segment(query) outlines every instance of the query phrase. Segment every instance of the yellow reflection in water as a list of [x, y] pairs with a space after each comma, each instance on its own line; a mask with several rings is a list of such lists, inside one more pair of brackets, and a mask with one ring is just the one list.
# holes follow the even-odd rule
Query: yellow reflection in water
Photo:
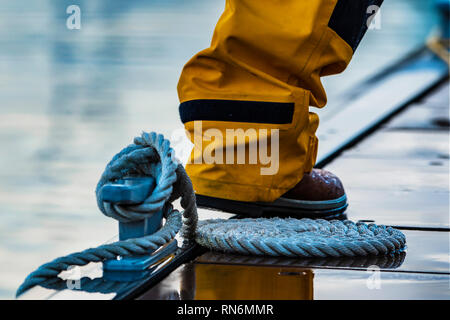
[[275, 300], [279, 299], [286, 300], [313, 300], [313, 279], [314, 275], [312, 270], [295, 268], [266, 267], [208, 264], [195, 264], [195, 299], [204, 300], [232, 300], [236, 299], [251, 300]]

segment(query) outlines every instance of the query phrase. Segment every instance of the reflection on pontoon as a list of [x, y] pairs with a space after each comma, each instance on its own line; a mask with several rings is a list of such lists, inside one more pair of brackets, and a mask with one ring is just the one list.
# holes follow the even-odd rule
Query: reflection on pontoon
[[394, 269], [401, 266], [405, 258], [406, 253], [402, 252], [394, 255], [364, 257], [316, 259], [291, 259], [271, 257], [255, 257], [223, 254], [219, 253], [209, 252], [196, 260], [196, 263], [190, 263], [181, 267], [140, 297], [140, 299], [166, 299], [197, 300], [237, 300], [241, 299], [268, 300], [286, 299], [291, 300], [314, 300], [314, 271], [304, 266], [367, 268]]

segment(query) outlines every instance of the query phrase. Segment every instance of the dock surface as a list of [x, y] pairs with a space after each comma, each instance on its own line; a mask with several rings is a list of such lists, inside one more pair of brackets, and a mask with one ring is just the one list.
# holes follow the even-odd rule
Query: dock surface
[[[213, 252], [205, 253], [191, 262], [180, 267], [161, 282], [139, 297], [139, 299], [300, 299], [450, 299], [449, 227], [449, 84], [448, 80], [419, 101], [412, 104], [377, 131], [344, 153], [325, 167], [339, 176], [343, 181], [349, 200], [348, 219], [399, 227], [407, 237], [407, 248], [405, 252], [389, 256], [352, 258], [300, 259], [243, 256]], [[200, 214], [203, 219], [222, 215], [208, 210], [201, 210]]]
[[[183, 65], [200, 50], [209, 46], [215, 23], [223, 10], [224, 0], [177, 0], [79, 1], [82, 17], [82, 30], [66, 29], [67, 9], [72, 1], [36, 0], [28, 2], [0, 0], [0, 13], [2, 25], [0, 29], [0, 145], [0, 277], [0, 299], [12, 299], [16, 290], [26, 276], [40, 265], [63, 255], [100, 245], [118, 233], [117, 222], [102, 215], [96, 205], [94, 189], [102, 171], [112, 156], [143, 131], [158, 131], [171, 139], [174, 132], [184, 132], [179, 118], [176, 85]], [[322, 124], [351, 97], [341, 95], [378, 71], [391, 65], [422, 45], [438, 21], [432, 1], [416, 0], [384, 1], [381, 13], [381, 28], [369, 30], [344, 74], [323, 79], [329, 100], [327, 107], [319, 110]], [[374, 219], [378, 222], [385, 222], [437, 228], [446, 223], [443, 214], [445, 197], [413, 179], [407, 181], [404, 176], [395, 177], [398, 184], [421, 185], [426, 193], [419, 199], [414, 192], [382, 194], [383, 187], [378, 179], [378, 191], [359, 188], [356, 175], [343, 169], [341, 173], [348, 190], [351, 203], [349, 213], [356, 219]], [[404, 129], [395, 131], [397, 144], [409, 143], [414, 149], [415, 140]], [[420, 122], [432, 110], [422, 106], [411, 118], [410, 124]], [[426, 148], [432, 148], [439, 141], [425, 138], [431, 133], [428, 127], [419, 134]], [[445, 162], [443, 166], [427, 166], [428, 172], [448, 169], [448, 159], [434, 159], [433, 163]], [[449, 104], [445, 92], [434, 97], [433, 106]], [[401, 196], [409, 206], [396, 207], [394, 201]], [[373, 170], [384, 171], [380, 162], [370, 161]], [[328, 168], [340, 171], [339, 162], [333, 162]], [[201, 211], [202, 217], [214, 217], [219, 214]], [[416, 165], [426, 165], [423, 158], [414, 160]], [[398, 220], [399, 216], [409, 216], [409, 221]], [[402, 162], [391, 158], [391, 165]], [[391, 182], [390, 172], [385, 172], [386, 178]], [[361, 175], [365, 168], [359, 168]]]

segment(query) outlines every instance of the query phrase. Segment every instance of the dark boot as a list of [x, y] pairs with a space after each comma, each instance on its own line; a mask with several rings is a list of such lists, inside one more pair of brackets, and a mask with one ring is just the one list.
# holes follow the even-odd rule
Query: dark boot
[[209, 208], [252, 217], [269, 216], [286, 216], [301, 218], [341, 219], [346, 218], [344, 213], [348, 205], [346, 195], [342, 184], [339, 178], [333, 174], [325, 170], [317, 169], [313, 169], [310, 173], [306, 173], [300, 182], [293, 188], [278, 199], [273, 202], [245, 202], [209, 197], [201, 195], [196, 195], [198, 207]]

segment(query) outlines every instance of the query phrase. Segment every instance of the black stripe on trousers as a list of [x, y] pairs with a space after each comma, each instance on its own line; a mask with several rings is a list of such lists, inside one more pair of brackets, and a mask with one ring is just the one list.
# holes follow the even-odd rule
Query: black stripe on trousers
[[384, 0], [338, 0], [331, 17], [328, 26], [332, 29], [345, 41], [352, 47], [353, 51], [355, 51], [366, 32], [368, 28], [367, 24], [369, 17], [375, 13], [373, 12], [367, 12], [369, 7], [373, 5], [380, 7]]
[[183, 123], [200, 120], [208, 121], [220, 121], [241, 122], [256, 123], [279, 124], [287, 124], [292, 123], [294, 108], [294, 103], [269, 102], [255, 101], [223, 100], [217, 100], [201, 99], [188, 101], [181, 103], [179, 107], [180, 117]]

